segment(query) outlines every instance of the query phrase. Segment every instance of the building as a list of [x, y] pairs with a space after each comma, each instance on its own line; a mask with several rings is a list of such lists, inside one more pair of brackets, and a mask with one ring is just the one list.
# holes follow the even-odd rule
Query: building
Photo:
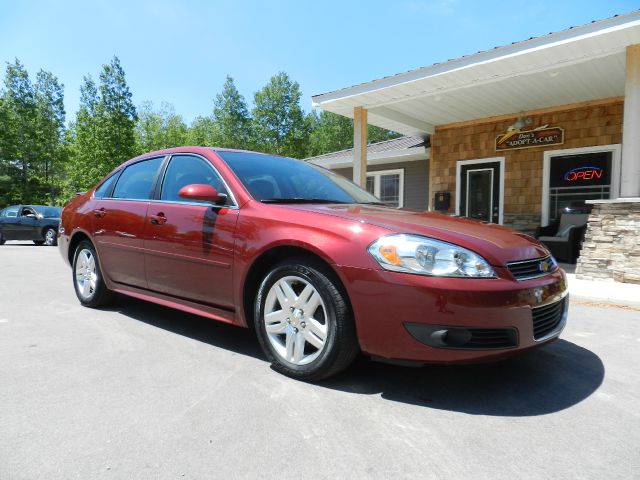
[[[354, 182], [364, 185], [371, 179], [368, 174], [382, 165], [367, 161], [366, 123], [425, 140], [428, 145], [428, 176], [422, 187], [429, 199], [427, 208], [503, 224], [529, 233], [556, 220], [567, 210], [592, 209], [577, 273], [582, 276], [640, 282], [640, 10], [535, 38], [312, 97], [314, 107], [353, 118], [355, 123], [352, 165]], [[408, 173], [404, 171], [404, 184], [408, 184]], [[333, 168], [347, 167], [347, 162]]]
[[[425, 138], [406, 136], [398, 138], [367, 145], [367, 159], [366, 188], [388, 205], [397, 207], [424, 210], [428, 209], [429, 200], [428, 189], [424, 187], [428, 184], [428, 166], [429, 150]], [[313, 163], [335, 171], [348, 178], [353, 178], [353, 163], [354, 149], [352, 148], [305, 159]]]

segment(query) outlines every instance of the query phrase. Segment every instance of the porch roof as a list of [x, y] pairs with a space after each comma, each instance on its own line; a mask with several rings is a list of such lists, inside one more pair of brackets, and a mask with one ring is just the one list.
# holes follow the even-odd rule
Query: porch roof
[[[428, 160], [430, 149], [426, 146], [426, 142], [423, 138], [417, 137], [404, 136], [397, 138], [367, 145], [367, 159], [369, 165], [393, 163], [422, 160]], [[326, 168], [346, 168], [353, 167], [354, 149], [352, 148], [342, 150], [304, 159], [304, 160]]]
[[640, 43], [640, 10], [485, 51], [331, 92], [313, 96], [313, 106], [352, 118], [354, 107], [365, 107], [368, 112], [368, 123], [407, 135], [424, 138], [433, 132], [436, 126], [465, 121], [624, 95], [625, 77], [625, 50], [627, 46]]

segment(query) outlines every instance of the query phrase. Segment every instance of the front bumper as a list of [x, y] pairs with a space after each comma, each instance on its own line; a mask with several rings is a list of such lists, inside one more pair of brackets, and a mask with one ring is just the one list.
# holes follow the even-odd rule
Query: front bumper
[[354, 312], [360, 346], [365, 353], [391, 360], [408, 360], [433, 363], [465, 363], [497, 359], [539, 346], [557, 338], [564, 327], [567, 317], [568, 293], [565, 273], [560, 269], [544, 277], [522, 281], [509, 280], [507, 271], [499, 271], [497, 279], [468, 279], [427, 277], [386, 271], [341, 267]]

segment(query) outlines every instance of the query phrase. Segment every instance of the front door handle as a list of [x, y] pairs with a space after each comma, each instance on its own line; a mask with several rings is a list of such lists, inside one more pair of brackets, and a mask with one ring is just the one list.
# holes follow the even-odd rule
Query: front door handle
[[151, 223], [155, 225], [163, 225], [166, 223], [167, 219], [163, 212], [159, 212], [158, 214], [154, 215], [150, 215], [150, 223]]
[[106, 211], [105, 208], [101, 208], [99, 209], [94, 209], [93, 211], [94, 215], [98, 218], [102, 218], [106, 215]]

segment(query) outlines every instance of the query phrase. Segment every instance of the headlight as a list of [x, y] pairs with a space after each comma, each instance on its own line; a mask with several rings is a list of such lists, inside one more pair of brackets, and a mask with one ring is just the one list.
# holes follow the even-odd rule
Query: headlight
[[393, 271], [433, 276], [488, 278], [496, 277], [495, 272], [485, 259], [471, 251], [456, 245], [421, 236], [405, 234], [395, 234], [382, 237], [373, 243], [368, 249], [369, 253], [373, 256], [384, 269]]

